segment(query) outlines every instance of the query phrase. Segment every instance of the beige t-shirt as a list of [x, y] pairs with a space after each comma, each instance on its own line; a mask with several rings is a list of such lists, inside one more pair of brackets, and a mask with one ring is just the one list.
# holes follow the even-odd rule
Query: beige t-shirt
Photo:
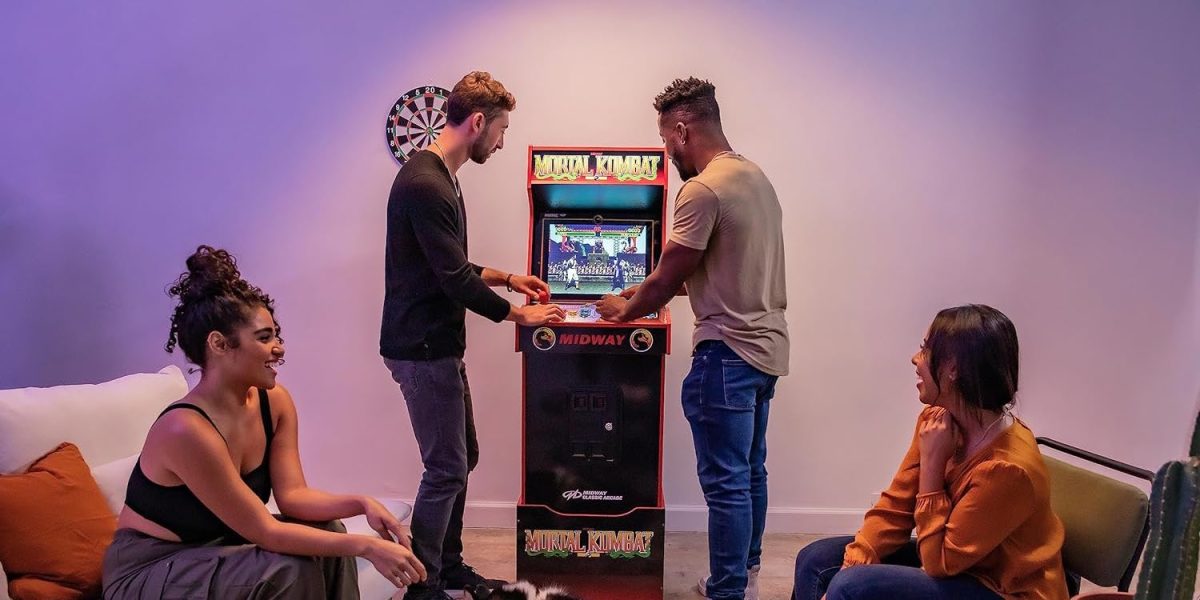
[[733, 152], [723, 152], [714, 157], [701, 173], [686, 182], [677, 194], [671, 238], [675, 243], [704, 252], [699, 268], [686, 281], [689, 299], [696, 318], [693, 345], [708, 340], [721, 340], [751, 365], [770, 375], [786, 376], [789, 366], [789, 341], [785, 315], [786, 303], [785, 258], [782, 228], [782, 211], [773, 186], [756, 164]]

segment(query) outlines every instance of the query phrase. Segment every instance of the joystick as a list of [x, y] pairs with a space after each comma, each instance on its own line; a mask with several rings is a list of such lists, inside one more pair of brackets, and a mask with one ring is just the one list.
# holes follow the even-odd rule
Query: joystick
[[538, 294], [538, 302], [541, 304], [545, 304], [549, 303], [550, 295], [549, 291], [545, 290], [541, 290]]

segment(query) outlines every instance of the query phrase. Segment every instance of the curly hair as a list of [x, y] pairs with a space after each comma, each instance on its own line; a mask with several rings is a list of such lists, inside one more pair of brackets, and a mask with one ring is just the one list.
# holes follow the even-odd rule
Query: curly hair
[[460, 125], [467, 117], [476, 112], [482, 112], [487, 120], [493, 119], [502, 111], [513, 111], [516, 105], [514, 96], [506, 90], [502, 83], [492, 78], [490, 73], [483, 71], [472, 71], [463, 77], [453, 88], [447, 100], [447, 121], [454, 126]]
[[228, 251], [202, 244], [186, 261], [188, 271], [180, 275], [167, 291], [169, 296], [179, 298], [171, 319], [171, 327], [165, 350], [171, 354], [176, 346], [180, 347], [189, 361], [203, 368], [206, 361], [206, 342], [210, 332], [217, 331], [228, 337], [232, 347], [237, 347], [238, 339], [232, 335], [235, 328], [249, 322], [251, 309], [258, 306], [266, 308], [273, 318], [275, 313], [273, 299], [259, 288], [250, 284], [242, 278], [235, 259]]
[[669, 112], [691, 121], [720, 122], [720, 113], [718, 104], [715, 97], [715, 86], [709, 81], [699, 79], [693, 76], [686, 79], [676, 79], [661, 92], [656, 97], [653, 104], [656, 111], [661, 115]]

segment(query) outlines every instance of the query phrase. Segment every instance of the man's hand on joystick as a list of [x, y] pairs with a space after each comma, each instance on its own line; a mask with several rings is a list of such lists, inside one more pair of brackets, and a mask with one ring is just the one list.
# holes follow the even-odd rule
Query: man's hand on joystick
[[538, 298], [542, 292], [549, 293], [549, 286], [542, 280], [536, 276], [528, 275], [520, 275], [512, 274], [507, 279], [507, 284], [511, 291], [521, 293], [532, 299]]
[[629, 300], [621, 296], [616, 296], [609, 294], [605, 294], [600, 300], [596, 302], [596, 309], [600, 316], [604, 319], [611, 322], [624, 322], [630, 320], [623, 312]]

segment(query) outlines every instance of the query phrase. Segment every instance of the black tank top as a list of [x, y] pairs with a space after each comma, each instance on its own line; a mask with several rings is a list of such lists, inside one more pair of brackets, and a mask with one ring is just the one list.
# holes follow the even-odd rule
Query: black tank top
[[[149, 480], [140, 468], [140, 456], [127, 485], [126, 504], [140, 515], [174, 533], [185, 543], [209, 542], [228, 536], [233, 544], [244, 541], [199, 500], [186, 485], [163, 486]], [[261, 465], [250, 472], [242, 475], [242, 480], [265, 504], [271, 495], [271, 484], [269, 462], [273, 428], [267, 392], [259, 388], [259, 399], [266, 446]], [[216, 428], [215, 422], [199, 407], [186, 402], [168, 406], [159, 416], [176, 409], [188, 409], [196, 411]]]

